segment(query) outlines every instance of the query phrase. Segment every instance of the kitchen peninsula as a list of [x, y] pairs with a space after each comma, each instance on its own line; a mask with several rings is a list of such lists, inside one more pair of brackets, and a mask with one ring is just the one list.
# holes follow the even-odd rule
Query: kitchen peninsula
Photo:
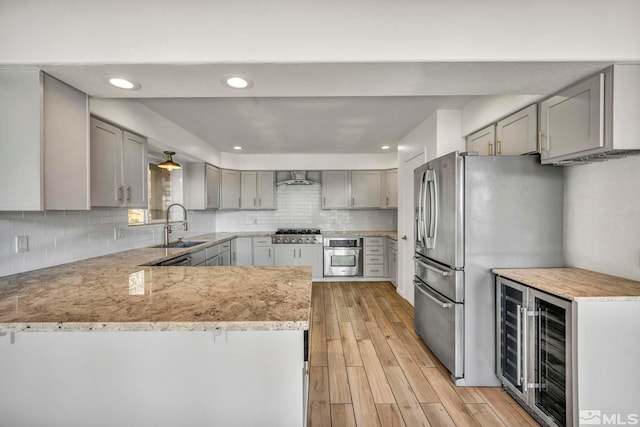
[[[143, 265], [180, 255], [185, 249], [142, 248], [16, 275], [0, 278], [0, 424], [13, 426], [40, 425], [56, 426], [105, 425], [167, 426], [180, 425], [263, 425], [304, 426], [306, 377], [304, 355], [304, 334], [309, 326], [311, 294], [311, 267], [159, 267]], [[215, 243], [220, 236], [200, 246]]]

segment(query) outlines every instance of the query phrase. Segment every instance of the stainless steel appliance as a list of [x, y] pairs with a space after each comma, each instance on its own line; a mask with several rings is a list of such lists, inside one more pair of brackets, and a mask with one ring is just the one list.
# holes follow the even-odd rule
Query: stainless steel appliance
[[560, 426], [573, 425], [572, 355], [571, 346], [572, 323], [571, 302], [522, 285], [499, 276], [496, 283], [497, 327], [497, 352], [500, 356], [497, 365], [497, 373], [505, 389], [544, 425], [556, 425]]
[[363, 275], [363, 259], [362, 255], [363, 243], [363, 238], [351, 237], [331, 237], [329, 238], [324, 238], [324, 277], [331, 277], [337, 276], [346, 277], [355, 277]]
[[431, 161], [415, 170], [415, 241], [416, 246], [414, 287], [415, 293], [415, 330], [449, 371], [458, 385], [481, 386], [499, 386], [495, 370], [495, 288], [490, 270], [494, 268], [562, 266], [563, 186], [563, 168], [540, 165], [538, 156], [480, 156], [464, 155], [454, 152]]
[[272, 236], [272, 244], [320, 244], [322, 241], [322, 235], [320, 229], [315, 229], [279, 228]]

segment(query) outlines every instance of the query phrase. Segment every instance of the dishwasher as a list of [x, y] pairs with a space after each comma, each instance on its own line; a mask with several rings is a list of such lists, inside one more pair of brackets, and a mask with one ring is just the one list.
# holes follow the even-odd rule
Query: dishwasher
[[189, 254], [185, 254], [187, 255], [183, 255], [166, 260], [156, 264], [153, 265], [157, 266], [191, 266], [191, 255]]

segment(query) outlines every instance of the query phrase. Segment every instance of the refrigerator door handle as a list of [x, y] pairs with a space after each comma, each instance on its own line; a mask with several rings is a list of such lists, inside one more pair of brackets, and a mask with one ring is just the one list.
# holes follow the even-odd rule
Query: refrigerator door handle
[[437, 192], [437, 180], [435, 171], [431, 170], [427, 170], [427, 183], [429, 191], [430, 206], [429, 211], [429, 228], [425, 232], [427, 241], [425, 246], [429, 249], [433, 249], [435, 246], [438, 205]]
[[414, 260], [421, 265], [427, 269], [431, 271], [446, 277], [447, 276], [451, 275], [453, 273], [450, 271], [442, 270], [435, 267], [424, 262], [419, 258], [414, 256]]
[[421, 243], [424, 247], [423, 233], [424, 223], [424, 208], [423, 197], [425, 176], [426, 172], [423, 172], [421, 178], [419, 191], [418, 202], [418, 214], [416, 232], [417, 230], [417, 242]]
[[424, 286], [421, 282], [414, 280], [414, 284], [418, 290], [419, 290], [429, 299], [440, 307], [446, 309], [454, 307], [454, 303], [446, 301], [443, 301], [431, 291]]

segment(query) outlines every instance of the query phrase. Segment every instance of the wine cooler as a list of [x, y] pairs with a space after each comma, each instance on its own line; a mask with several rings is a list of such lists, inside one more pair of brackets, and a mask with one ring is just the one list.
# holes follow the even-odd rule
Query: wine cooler
[[556, 426], [573, 426], [571, 368], [571, 302], [500, 277], [496, 281], [497, 315], [497, 374], [507, 392], [517, 400], [543, 425]]

